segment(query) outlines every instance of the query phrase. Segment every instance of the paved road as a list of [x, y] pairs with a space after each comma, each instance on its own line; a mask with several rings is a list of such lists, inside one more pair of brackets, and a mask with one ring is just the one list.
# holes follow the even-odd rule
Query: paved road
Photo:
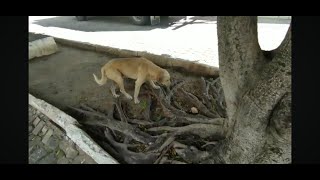
[[[87, 42], [94, 44], [137, 51], [146, 51], [153, 54], [170, 56], [174, 58], [179, 58], [187, 60], [194, 61], [213, 66], [218, 67], [218, 56], [217, 35], [216, 16], [207, 16], [203, 17], [197, 16], [174, 16], [170, 17], [168, 22], [160, 25], [152, 26], [138, 26], [131, 23], [129, 17], [125, 16], [90, 16], [88, 21], [77, 21], [74, 16], [31, 16], [29, 19], [29, 32], [42, 33], [52, 36], [83, 42]], [[275, 49], [282, 41], [289, 25], [290, 20], [278, 19], [259, 18], [258, 30], [259, 34], [259, 39], [262, 49], [267, 50]]]

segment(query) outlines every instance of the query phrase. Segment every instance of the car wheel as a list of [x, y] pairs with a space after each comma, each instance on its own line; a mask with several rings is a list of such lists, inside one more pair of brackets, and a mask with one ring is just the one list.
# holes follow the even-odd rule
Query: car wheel
[[86, 21], [87, 20], [87, 16], [76, 16], [76, 19], [79, 21]]
[[134, 24], [139, 25], [150, 25], [150, 16], [131, 16], [131, 19]]

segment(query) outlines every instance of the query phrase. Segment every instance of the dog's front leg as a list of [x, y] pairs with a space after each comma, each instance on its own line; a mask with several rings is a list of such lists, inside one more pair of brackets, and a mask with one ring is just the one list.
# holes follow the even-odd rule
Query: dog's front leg
[[146, 81], [143, 79], [137, 79], [135, 83], [135, 87], [134, 98], [134, 103], [136, 104], [140, 103], [140, 100], [139, 102], [138, 97], [140, 90], [141, 85]]
[[151, 86], [155, 89], [160, 89], [160, 86], [155, 85], [153, 81], [152, 80], [148, 80]]

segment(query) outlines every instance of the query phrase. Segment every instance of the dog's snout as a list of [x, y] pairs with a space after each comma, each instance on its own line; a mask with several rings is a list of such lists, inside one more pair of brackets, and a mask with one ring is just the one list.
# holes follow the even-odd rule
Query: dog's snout
[[166, 88], [167, 87], [170, 87], [171, 86], [171, 82], [169, 81], [165, 83]]

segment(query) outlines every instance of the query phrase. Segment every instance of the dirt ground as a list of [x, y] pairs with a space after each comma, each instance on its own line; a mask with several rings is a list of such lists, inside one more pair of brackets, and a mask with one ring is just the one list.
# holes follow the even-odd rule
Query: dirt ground
[[[29, 65], [29, 92], [35, 96], [48, 102], [66, 112], [70, 112], [69, 106], [76, 106], [82, 103], [84, 103], [96, 108], [103, 112], [108, 112], [111, 106], [111, 103], [113, 98], [109, 89], [110, 87], [110, 81], [104, 86], [98, 86], [94, 80], [92, 74], [94, 73], [100, 77], [100, 68], [111, 59], [117, 57], [115, 56], [93, 52], [60, 45], [59, 46], [59, 53], [30, 60]], [[200, 78], [191, 75], [185, 76], [187, 74], [168, 69], [173, 81], [184, 79], [193, 79]], [[134, 80], [126, 79], [125, 86], [127, 92], [133, 96], [134, 86]], [[141, 89], [141, 94], [139, 97], [142, 102], [144, 101], [143, 93], [148, 85], [149, 84], [144, 84]], [[128, 103], [132, 104], [133, 102], [129, 101]]]

